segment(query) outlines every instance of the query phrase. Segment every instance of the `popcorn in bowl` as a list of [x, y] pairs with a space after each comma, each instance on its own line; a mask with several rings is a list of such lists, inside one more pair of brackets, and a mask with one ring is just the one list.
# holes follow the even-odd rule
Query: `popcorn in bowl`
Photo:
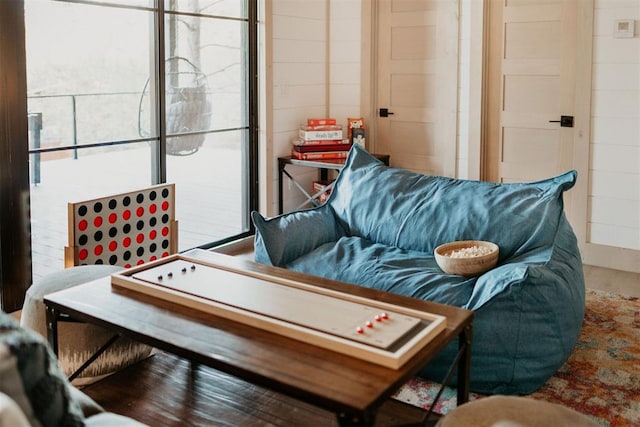
[[449, 253], [445, 255], [452, 258], [469, 258], [482, 256], [490, 254], [494, 249], [488, 246], [482, 246], [474, 245], [474, 246], [459, 248], [461, 249], [454, 250]]
[[479, 275], [493, 268], [497, 264], [499, 252], [498, 246], [492, 242], [472, 240], [470, 241], [457, 241], [443, 244], [437, 247], [434, 251], [434, 256], [439, 267], [447, 274], [454, 274], [469, 277]]

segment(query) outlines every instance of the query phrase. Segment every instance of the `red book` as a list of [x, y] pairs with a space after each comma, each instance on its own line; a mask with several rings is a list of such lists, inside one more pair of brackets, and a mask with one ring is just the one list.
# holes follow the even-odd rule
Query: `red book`
[[336, 119], [332, 118], [311, 118], [307, 119], [307, 125], [310, 126], [334, 125], [336, 124]]
[[294, 158], [300, 160], [317, 160], [340, 159], [345, 159], [348, 155], [349, 151], [332, 151], [320, 152], [302, 153], [292, 150], [291, 155]]
[[301, 130], [310, 131], [333, 131], [342, 130], [342, 125], [336, 124], [332, 125], [301, 125], [300, 128]]
[[292, 140], [292, 144], [295, 146], [318, 145], [335, 145], [342, 144], [346, 145], [351, 143], [348, 139], [326, 140], [307, 140], [300, 138], [296, 138]]
[[316, 152], [339, 151], [347, 151], [351, 148], [351, 144], [344, 144], [340, 144], [304, 145], [294, 145], [293, 149], [298, 152], [302, 153], [311, 152]]

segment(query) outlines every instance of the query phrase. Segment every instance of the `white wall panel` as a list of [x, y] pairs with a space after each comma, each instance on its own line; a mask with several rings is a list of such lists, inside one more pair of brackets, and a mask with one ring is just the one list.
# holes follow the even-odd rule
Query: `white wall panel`
[[635, 201], [640, 201], [640, 180], [636, 179], [634, 174], [615, 171], [593, 171], [591, 175], [591, 196], [594, 198], [603, 198], [605, 197]]
[[599, 244], [616, 247], [638, 250], [640, 250], [640, 246], [638, 243], [639, 238], [637, 229], [635, 229], [596, 223], [590, 223], [589, 228], [591, 239]]
[[481, 113], [483, 106], [482, 96], [483, 50], [483, 3], [473, 0], [459, 0], [458, 71], [458, 110], [457, 151], [456, 155], [457, 167], [456, 176], [465, 179], [479, 179], [481, 166], [480, 150], [482, 135], [481, 120]]
[[606, 117], [592, 117], [592, 130], [591, 141], [595, 144], [620, 144], [640, 146], [640, 138], [634, 138], [629, 136], [640, 135], [640, 121], [636, 118]]
[[[595, 4], [592, 82], [592, 123], [589, 210], [589, 239], [591, 243], [638, 250], [640, 246], [640, 125], [640, 39], [637, 28], [640, 17], [640, 0], [597, 0]], [[636, 22], [635, 38], [614, 38], [615, 21], [619, 19], [630, 19]]]
[[326, 77], [325, 67], [317, 63], [308, 63], [274, 63], [273, 68], [274, 80], [273, 78], [274, 85], [325, 85]]
[[[633, 38], [614, 38], [611, 36], [599, 36], [594, 38], [594, 52], [597, 56], [594, 57], [595, 62], [610, 63], [632, 63], [637, 62], [640, 55], [638, 51], [638, 47], [640, 40], [637, 36]], [[610, 25], [614, 25], [612, 21]]]
[[272, 10], [274, 16], [283, 15], [281, 16], [304, 17], [318, 19], [326, 19], [326, 0], [272, 0]]
[[[330, 58], [332, 63], [345, 63], [360, 64], [360, 42], [352, 40], [339, 40], [337, 35], [334, 34], [331, 46]], [[359, 79], [359, 74], [357, 76]]]
[[[291, 141], [297, 133], [297, 128], [310, 116], [324, 116], [326, 111], [328, 79], [327, 70], [327, 0], [272, 0], [271, 7], [273, 28], [271, 33], [272, 59], [271, 65], [273, 78], [272, 95], [272, 152], [273, 158], [268, 159], [274, 178], [273, 184], [275, 189], [279, 188], [277, 164], [277, 157], [289, 155], [291, 150]], [[290, 209], [298, 205], [303, 198], [297, 189], [285, 182], [284, 191], [285, 209]], [[311, 168], [297, 168], [295, 172], [303, 181], [311, 181]], [[277, 213], [278, 190], [272, 192], [274, 199], [269, 201], [269, 214]]]
[[640, 201], [635, 201], [623, 199], [617, 199], [609, 197], [601, 197], [597, 198], [592, 198], [591, 205], [591, 223], [604, 224], [610, 226], [614, 226], [637, 230], [640, 225]]
[[[356, 89], [359, 88], [360, 80], [359, 76], [360, 70], [360, 63], [351, 63], [338, 62], [330, 64], [331, 83], [335, 85], [353, 85]], [[359, 100], [351, 100], [355, 102]]]
[[325, 57], [324, 53], [325, 45], [325, 41], [306, 40], [275, 39], [273, 47], [273, 59], [274, 63], [284, 62], [285, 63], [315, 63], [321, 65], [325, 63]]
[[330, 9], [329, 42], [329, 72], [330, 78], [329, 101], [329, 115], [337, 119], [346, 129], [348, 117], [360, 117], [361, 108], [360, 104], [361, 58], [361, 0], [329, 0]]
[[606, 63], [598, 64], [594, 67], [593, 80], [593, 85], [601, 90], [610, 90], [614, 91], [625, 90], [636, 91], [640, 90], [640, 63], [620, 63], [612, 64]]
[[611, 117], [634, 118], [640, 116], [640, 92], [631, 90], [599, 90], [597, 89], [592, 91], [592, 99], [593, 103], [592, 114], [597, 117], [600, 116]]
[[[277, 157], [288, 155], [291, 148], [291, 141], [299, 125], [310, 117], [333, 116], [346, 126], [347, 117], [360, 117], [361, 0], [273, 0], [271, 4], [272, 32], [272, 57], [273, 83], [272, 91], [273, 127], [272, 151], [274, 158], [270, 159], [275, 179], [273, 184], [278, 189]], [[295, 207], [302, 199], [297, 190], [285, 182], [284, 194], [285, 210]], [[315, 168], [292, 168], [296, 176], [307, 186], [315, 177]], [[270, 203], [272, 212], [276, 212], [278, 192], [274, 191], [274, 199]]]
[[275, 15], [274, 20], [273, 35], [274, 39], [306, 40], [307, 41], [323, 41], [326, 37], [325, 25], [325, 20], [306, 18], [302, 18], [289, 16]]
[[615, 171], [630, 174], [635, 176], [635, 178], [639, 178], [638, 172], [640, 169], [640, 147], [629, 146], [625, 145], [616, 145], [594, 144], [592, 147], [592, 169], [594, 172], [599, 171], [607, 171], [611, 172]]
[[[279, 86], [274, 86], [274, 109], [285, 108], [295, 108], [293, 107], [303, 108], [324, 105], [325, 90], [323, 85], [283, 85]], [[305, 112], [301, 110], [300, 114], [305, 114]]]
[[601, 2], [598, 6], [596, 2], [596, 14], [594, 17], [594, 35], [599, 36], [603, 35], [612, 36], [614, 28], [613, 21], [617, 19], [640, 19], [640, 6], [637, 0], [632, 0], [625, 2], [617, 2], [609, 0]]
[[[337, 116], [333, 110], [334, 107], [341, 106], [348, 106], [357, 111], [351, 111], [349, 117], [356, 117], [359, 110], [359, 105], [360, 93], [359, 86], [352, 84], [332, 84], [330, 94], [331, 100], [332, 116], [336, 116], [340, 121], [344, 121], [344, 125], [346, 125], [347, 116]], [[354, 106], [358, 106], [358, 109], [353, 108]]]
[[336, 20], [341, 20], [341, 19], [349, 21], [354, 28], [357, 27], [355, 34], [357, 38], [360, 38], [360, 24], [361, 2], [362, 0], [331, 0], [331, 7], [330, 18], [332, 22]]
[[279, 129], [279, 133], [284, 132], [288, 132], [292, 135], [285, 140], [288, 144], [293, 137], [297, 136], [299, 125], [303, 123], [307, 118], [312, 116], [317, 117], [324, 115], [325, 108], [324, 104], [311, 107], [305, 107], [303, 112], [300, 107], [282, 108], [277, 111], [276, 117], [274, 117], [274, 129]]

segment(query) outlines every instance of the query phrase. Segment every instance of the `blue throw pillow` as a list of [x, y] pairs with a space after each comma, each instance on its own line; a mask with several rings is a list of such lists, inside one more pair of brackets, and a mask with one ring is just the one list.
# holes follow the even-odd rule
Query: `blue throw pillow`
[[26, 417], [34, 417], [41, 426], [45, 427], [50, 426], [71, 427], [84, 425], [84, 417], [80, 408], [72, 398], [69, 390], [70, 384], [59, 366], [53, 353], [48, 345], [41, 336], [32, 331], [21, 327], [17, 321], [2, 311], [0, 317], [0, 380], [0, 391], [11, 397], [21, 408]]
[[272, 218], [266, 219], [259, 213], [255, 211], [251, 214], [256, 230], [254, 247], [255, 246], [256, 261], [268, 265], [283, 266], [323, 244], [336, 241], [345, 234], [343, 230], [338, 226], [330, 209], [324, 205], [318, 208], [294, 212]]

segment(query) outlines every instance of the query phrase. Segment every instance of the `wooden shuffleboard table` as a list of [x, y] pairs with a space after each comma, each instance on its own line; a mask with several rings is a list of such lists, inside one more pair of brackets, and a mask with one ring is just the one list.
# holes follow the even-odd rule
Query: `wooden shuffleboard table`
[[92, 323], [181, 357], [334, 412], [340, 425], [372, 425], [377, 409], [401, 386], [456, 338], [459, 346], [458, 375], [458, 403], [468, 401], [472, 311], [401, 296], [260, 264], [203, 250], [194, 250], [125, 270], [111, 276], [45, 296], [47, 310], [50, 344], [57, 353], [57, 322], [64, 316]]

